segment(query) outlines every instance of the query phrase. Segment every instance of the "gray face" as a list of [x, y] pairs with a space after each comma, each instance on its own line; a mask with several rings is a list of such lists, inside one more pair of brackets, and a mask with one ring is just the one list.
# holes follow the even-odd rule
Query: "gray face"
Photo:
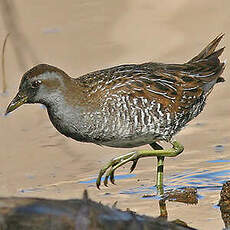
[[[57, 99], [60, 94], [61, 89], [63, 85], [63, 74], [59, 71], [55, 69], [52, 66], [44, 65], [36, 66], [27, 72], [23, 76], [20, 84], [18, 93], [9, 105], [7, 109], [6, 114], [14, 110], [23, 104], [28, 103], [41, 103], [47, 106], [52, 102], [55, 103]], [[50, 68], [47, 70], [47, 66]]]
[[41, 86], [42, 88], [43, 82], [40, 76], [36, 77], [34, 77], [30, 79], [25, 79], [27, 80], [22, 79], [21, 84], [20, 83], [18, 94], [22, 97], [27, 97], [27, 99], [25, 103], [36, 103], [40, 101], [35, 99], [37, 98], [36, 97], [39, 93]]
[[23, 79], [21, 82], [19, 89], [19, 93], [21, 92], [22, 94], [27, 96], [27, 102], [25, 103], [41, 103], [47, 105], [51, 100], [55, 100], [55, 99], [60, 93], [61, 88], [63, 85], [63, 81], [62, 76], [55, 72], [45, 72], [41, 74], [25, 80]]

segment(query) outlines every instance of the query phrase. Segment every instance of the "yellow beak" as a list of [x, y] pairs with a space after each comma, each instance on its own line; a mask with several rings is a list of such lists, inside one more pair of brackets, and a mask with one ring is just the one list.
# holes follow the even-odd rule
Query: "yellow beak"
[[20, 93], [17, 93], [17, 94], [8, 106], [5, 114], [6, 115], [11, 112], [13, 111], [28, 101], [27, 100], [28, 97], [24, 95], [20, 95]]

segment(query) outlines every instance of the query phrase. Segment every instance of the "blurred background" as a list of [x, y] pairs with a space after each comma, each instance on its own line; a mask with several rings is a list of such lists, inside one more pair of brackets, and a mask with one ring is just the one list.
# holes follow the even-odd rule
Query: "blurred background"
[[[100, 168], [113, 157], [121, 155], [132, 150], [124, 149], [116, 149], [77, 142], [66, 138], [55, 130], [49, 120], [45, 109], [39, 105], [25, 105], [7, 117], [3, 115], [8, 104], [15, 95], [23, 73], [34, 65], [40, 63], [47, 63], [61, 68], [71, 76], [76, 77], [88, 72], [120, 64], [148, 62], [182, 63], [192, 58], [221, 32], [226, 34], [220, 46], [227, 46], [222, 58], [229, 59], [230, 55], [230, 0], [206, 0], [200, 1], [172, 0], [124, 0], [111, 1], [105, 0], [52, 1], [38, 0], [1, 0], [0, 41], [0, 46], [3, 46], [5, 36], [10, 33], [5, 49], [6, 92], [0, 94], [0, 196], [25, 196], [57, 198], [61, 199], [81, 197], [83, 189], [88, 189], [90, 197], [95, 200], [111, 205], [118, 200], [117, 207], [123, 209], [129, 208], [139, 213], [154, 216], [159, 216], [158, 203], [155, 199], [143, 199], [142, 195], [154, 193], [155, 174], [156, 160], [141, 160], [133, 173], [129, 175], [129, 168], [125, 167], [116, 173], [120, 175], [116, 186], [102, 187], [100, 191], [96, 189], [94, 180]], [[198, 205], [189, 206], [176, 203], [168, 203], [169, 220], [180, 218], [190, 225], [202, 229], [221, 229], [223, 225], [218, 207], [219, 193], [222, 185], [230, 176], [229, 164], [230, 160], [230, 105], [229, 69], [228, 64], [223, 76], [226, 83], [216, 85], [208, 100], [207, 105], [202, 114], [195, 119], [181, 132], [176, 136], [177, 140], [184, 144], [185, 150], [181, 155], [174, 159], [166, 159], [165, 186], [169, 188], [188, 186], [197, 186], [200, 199]], [[0, 90], [2, 90], [2, 73], [0, 79]], [[150, 147], [144, 145], [142, 149]]]

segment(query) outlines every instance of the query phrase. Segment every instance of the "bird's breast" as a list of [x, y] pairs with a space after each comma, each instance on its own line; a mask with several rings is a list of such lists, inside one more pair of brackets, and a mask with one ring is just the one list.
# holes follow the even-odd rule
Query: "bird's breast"
[[107, 96], [103, 103], [97, 109], [91, 110], [83, 110], [82, 107], [73, 107], [62, 103], [61, 107], [55, 106], [48, 109], [49, 116], [52, 123], [59, 132], [66, 136], [82, 142], [87, 142], [114, 147], [119, 147], [123, 148], [128, 147], [134, 147], [152, 143], [153, 142], [159, 140], [164, 140], [168, 141], [182, 128], [186, 125], [186, 123], [196, 116], [202, 111], [204, 104], [204, 100], [197, 102], [189, 109], [189, 113], [184, 113], [184, 109], [179, 112], [175, 112], [168, 110], [159, 102], [153, 98], [152, 100], [142, 97], [132, 97], [127, 94], [121, 96], [113, 95]]

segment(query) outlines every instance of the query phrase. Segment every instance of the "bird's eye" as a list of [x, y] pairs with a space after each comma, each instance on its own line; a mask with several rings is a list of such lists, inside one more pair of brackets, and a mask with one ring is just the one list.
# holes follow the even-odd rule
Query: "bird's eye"
[[33, 82], [32, 83], [32, 87], [35, 88], [36, 88], [42, 83], [41, 80], [37, 80]]

